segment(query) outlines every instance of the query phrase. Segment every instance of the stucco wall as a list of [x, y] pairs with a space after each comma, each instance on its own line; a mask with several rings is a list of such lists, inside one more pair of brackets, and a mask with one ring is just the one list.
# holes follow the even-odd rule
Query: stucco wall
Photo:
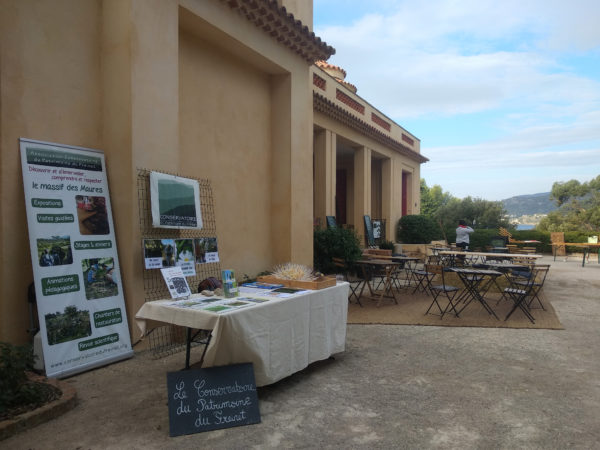
[[180, 131], [181, 159], [186, 161], [184, 173], [200, 178], [208, 178], [212, 183], [219, 237], [219, 249], [222, 259], [234, 265], [238, 273], [250, 273], [268, 269], [271, 264], [270, 176], [271, 160], [271, 120], [264, 120], [271, 117], [270, 76], [198, 38], [183, 32], [180, 36], [179, 64], [180, 86]]
[[26, 221], [18, 139], [22, 137], [94, 148], [102, 148], [101, 132], [100, 51], [100, 3], [95, 1], [76, 2], [68, 1], [41, 2], [25, 0], [21, 1], [3, 1], [0, 5], [0, 162], [0, 231], [2, 263], [0, 267], [0, 340], [22, 342], [27, 339], [26, 331], [29, 326], [27, 299], [27, 286], [33, 280]]
[[20, 137], [99, 149], [105, 152], [126, 305], [132, 337], [139, 335], [132, 317], [144, 301], [141, 251], [137, 205], [136, 167], [165, 171], [212, 179], [222, 266], [252, 275], [282, 261], [312, 264], [312, 107], [308, 63], [221, 2], [200, 0], [74, 0], [34, 1], [2, 0], [0, 19], [0, 136], [1, 152], [0, 207], [1, 271], [0, 340], [26, 342], [29, 319], [26, 299], [27, 287], [32, 279], [18, 143]]

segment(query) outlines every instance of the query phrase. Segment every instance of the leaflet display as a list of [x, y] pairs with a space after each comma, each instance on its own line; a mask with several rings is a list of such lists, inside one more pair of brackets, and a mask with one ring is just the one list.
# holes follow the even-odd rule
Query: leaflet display
[[36, 298], [47, 377], [62, 377], [128, 357], [133, 355], [127, 321], [106, 171], [104, 155], [101, 151], [29, 140], [20, 138], [20, 149]]

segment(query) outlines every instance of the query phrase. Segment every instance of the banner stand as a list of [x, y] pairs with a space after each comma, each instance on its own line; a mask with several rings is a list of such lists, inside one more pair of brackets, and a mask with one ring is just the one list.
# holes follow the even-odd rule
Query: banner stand
[[102, 151], [20, 138], [20, 148], [32, 264], [45, 369], [48, 377], [64, 377], [133, 356], [126, 313], [104, 155]]

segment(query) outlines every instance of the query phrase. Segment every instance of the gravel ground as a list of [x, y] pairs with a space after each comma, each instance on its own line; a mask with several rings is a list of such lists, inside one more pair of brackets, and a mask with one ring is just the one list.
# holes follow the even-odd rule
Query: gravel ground
[[373, 325], [349, 325], [345, 352], [272, 385], [258, 389], [261, 423], [252, 425], [170, 438], [167, 409], [166, 372], [178, 370], [183, 366], [183, 352], [157, 361], [147, 353], [138, 353], [134, 358], [66, 379], [78, 391], [79, 405], [65, 415], [1, 442], [0, 448], [21, 449], [143, 449], [217, 448], [229, 449], [304, 448], [516, 449], [600, 449], [600, 326], [600, 266], [593, 256], [584, 269], [580, 260], [557, 261], [545, 256], [541, 262], [553, 264], [544, 289], [546, 298], [551, 301], [565, 330], [539, 330]]

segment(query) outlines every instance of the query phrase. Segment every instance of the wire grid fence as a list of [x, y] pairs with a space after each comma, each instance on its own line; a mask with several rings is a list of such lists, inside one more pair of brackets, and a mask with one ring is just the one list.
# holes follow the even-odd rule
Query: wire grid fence
[[[152, 221], [150, 191], [150, 169], [137, 168], [137, 184], [140, 232], [142, 240], [141, 247], [143, 256], [143, 239], [184, 239], [217, 238], [216, 222], [211, 184], [208, 179], [198, 179], [203, 229], [182, 229], [156, 228], [152, 226]], [[172, 325], [156, 327], [148, 335], [150, 348], [155, 358], [161, 358], [185, 349], [186, 343], [186, 331], [184, 327]], [[142, 264], [145, 301], [151, 301], [170, 298], [170, 294], [159, 269], [145, 269]], [[195, 264], [196, 276], [186, 277], [192, 292], [197, 292], [198, 286], [201, 281], [209, 277], [220, 278], [221, 269], [219, 262]], [[196, 344], [204, 344], [211, 331], [205, 331], [200, 337]], [[196, 178], [162, 171], [160, 172], [191, 179]]]

